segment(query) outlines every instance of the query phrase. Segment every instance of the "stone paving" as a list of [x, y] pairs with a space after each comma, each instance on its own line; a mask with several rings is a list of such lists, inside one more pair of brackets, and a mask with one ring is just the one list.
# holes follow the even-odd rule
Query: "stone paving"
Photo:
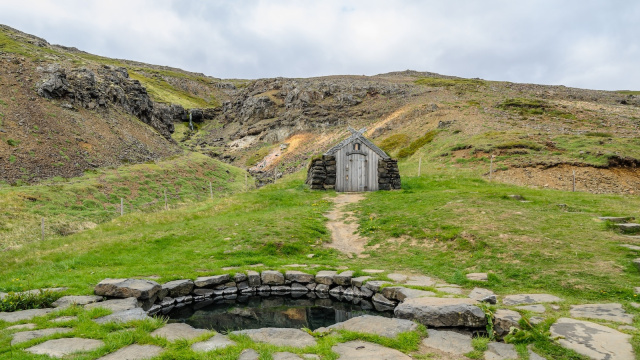
[[573, 350], [594, 360], [631, 360], [635, 358], [631, 344], [629, 343], [630, 335], [625, 334], [606, 326], [586, 321], [567, 318], [560, 318], [550, 328], [552, 338], [553, 337], [559, 338], [558, 342], [564, 347]]
[[79, 338], [64, 338], [60, 339], [50, 340], [28, 348], [24, 350], [33, 354], [44, 355], [48, 355], [48, 356], [60, 358], [73, 353], [80, 352], [85, 352], [92, 351], [104, 346], [104, 342], [99, 340]]
[[98, 360], [140, 360], [149, 359], [157, 356], [161, 354], [163, 350], [161, 347], [152, 345], [142, 345], [134, 344], [121, 348], [114, 352], [99, 358]]
[[332, 351], [336, 352], [339, 355], [338, 360], [370, 360], [374, 359], [379, 360], [409, 360], [412, 358], [397, 350], [388, 348], [372, 343], [361, 341], [349, 341], [351, 342], [341, 343], [332, 347]]

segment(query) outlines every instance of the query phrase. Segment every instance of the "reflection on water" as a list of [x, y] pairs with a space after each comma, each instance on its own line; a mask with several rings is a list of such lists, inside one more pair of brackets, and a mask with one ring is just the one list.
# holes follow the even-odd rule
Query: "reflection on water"
[[183, 307], [173, 311], [169, 315], [169, 322], [181, 322], [186, 323], [196, 328], [211, 329], [221, 332], [244, 329], [254, 329], [266, 327], [295, 328], [301, 328], [305, 327], [313, 330], [340, 322], [365, 314], [370, 314], [388, 317], [393, 317], [393, 312], [379, 312], [374, 310], [370, 302], [363, 300], [357, 304], [337, 301], [330, 298], [322, 299], [317, 299], [282, 297], [256, 297], [240, 297], [234, 300], [210, 300]]

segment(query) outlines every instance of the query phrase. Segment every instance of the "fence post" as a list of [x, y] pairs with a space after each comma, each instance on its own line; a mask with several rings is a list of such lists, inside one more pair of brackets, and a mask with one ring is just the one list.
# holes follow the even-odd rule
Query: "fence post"
[[419, 178], [421, 175], [421, 165], [422, 155], [419, 159], [418, 175]]
[[575, 170], [573, 170], [572, 188], [572, 191], [575, 192]]
[[249, 190], [248, 189], [248, 175], [246, 171], [245, 173], [245, 191]]
[[122, 197], [121, 200], [121, 207], [120, 211], [121, 209], [120, 215], [123, 216], [124, 212], [123, 199]]
[[211, 200], [213, 200], [212, 182], [210, 180], [209, 182], [209, 187]]
[[165, 206], [165, 210], [168, 210], [167, 198], [166, 189], [164, 189], [164, 196]]
[[490, 165], [490, 174], [489, 179], [492, 180], [492, 176], [493, 162], [495, 155], [493, 155], [491, 156]]
[[45, 239], [45, 220], [43, 216], [41, 219], [41, 238], [43, 242]]

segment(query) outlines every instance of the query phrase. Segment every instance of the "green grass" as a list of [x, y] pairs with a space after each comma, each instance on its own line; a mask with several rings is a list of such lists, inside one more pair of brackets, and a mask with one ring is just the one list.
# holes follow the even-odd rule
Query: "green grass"
[[421, 148], [432, 141], [438, 133], [436, 130], [431, 130], [419, 138], [413, 141], [406, 147], [401, 149], [397, 154], [398, 158], [406, 158], [411, 156]]
[[245, 162], [245, 165], [248, 167], [254, 166], [267, 156], [275, 146], [270, 145], [266, 145], [261, 147], [256, 151], [249, 156]]
[[199, 108], [216, 107], [220, 105], [219, 102], [214, 99], [206, 100], [176, 88], [163, 79], [158, 76], [147, 77], [137, 72], [129, 70], [129, 74], [132, 79], [137, 80], [146, 88], [149, 95], [154, 101], [169, 104], [178, 104], [188, 109], [193, 108]]
[[537, 99], [515, 98], [507, 99], [497, 105], [498, 108], [506, 110], [514, 111], [520, 114], [521, 116], [544, 115], [569, 119], [576, 119], [575, 115], [555, 108], [546, 101]]
[[98, 224], [108, 221], [120, 215], [120, 198], [124, 200], [124, 212], [153, 212], [164, 208], [164, 196], [166, 190], [168, 207], [174, 208], [201, 201], [210, 198], [209, 182], [211, 181], [215, 197], [225, 196], [245, 189], [244, 172], [239, 169], [196, 153], [185, 156], [181, 156], [156, 163], [140, 164], [122, 167], [118, 169], [106, 169], [88, 172], [85, 176], [68, 182], [61, 178], [55, 179], [33, 186], [11, 187], [0, 187], [0, 239], [0, 250], [40, 240], [40, 218], [45, 218], [46, 237], [66, 235], [93, 227]]
[[429, 77], [425, 77], [414, 81], [415, 84], [428, 86], [435, 87], [452, 87], [454, 86], [471, 87], [483, 86], [487, 84], [485, 81], [476, 79], [462, 79], [464, 78], [456, 79], [434, 78]]
[[615, 91], [618, 93], [628, 95], [640, 95], [640, 91], [622, 90], [618, 90], [620, 91]]
[[409, 136], [405, 134], [395, 134], [386, 138], [380, 142], [379, 147], [388, 154], [394, 151], [399, 148], [407, 146], [410, 142]]

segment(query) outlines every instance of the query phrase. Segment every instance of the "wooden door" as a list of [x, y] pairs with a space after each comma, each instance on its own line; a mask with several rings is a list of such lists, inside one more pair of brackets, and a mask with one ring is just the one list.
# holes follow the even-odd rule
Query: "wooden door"
[[368, 163], [367, 156], [361, 153], [351, 153], [346, 157], [347, 159], [345, 173], [347, 177], [346, 179], [346, 187], [345, 191], [352, 192], [362, 192], [368, 190]]

